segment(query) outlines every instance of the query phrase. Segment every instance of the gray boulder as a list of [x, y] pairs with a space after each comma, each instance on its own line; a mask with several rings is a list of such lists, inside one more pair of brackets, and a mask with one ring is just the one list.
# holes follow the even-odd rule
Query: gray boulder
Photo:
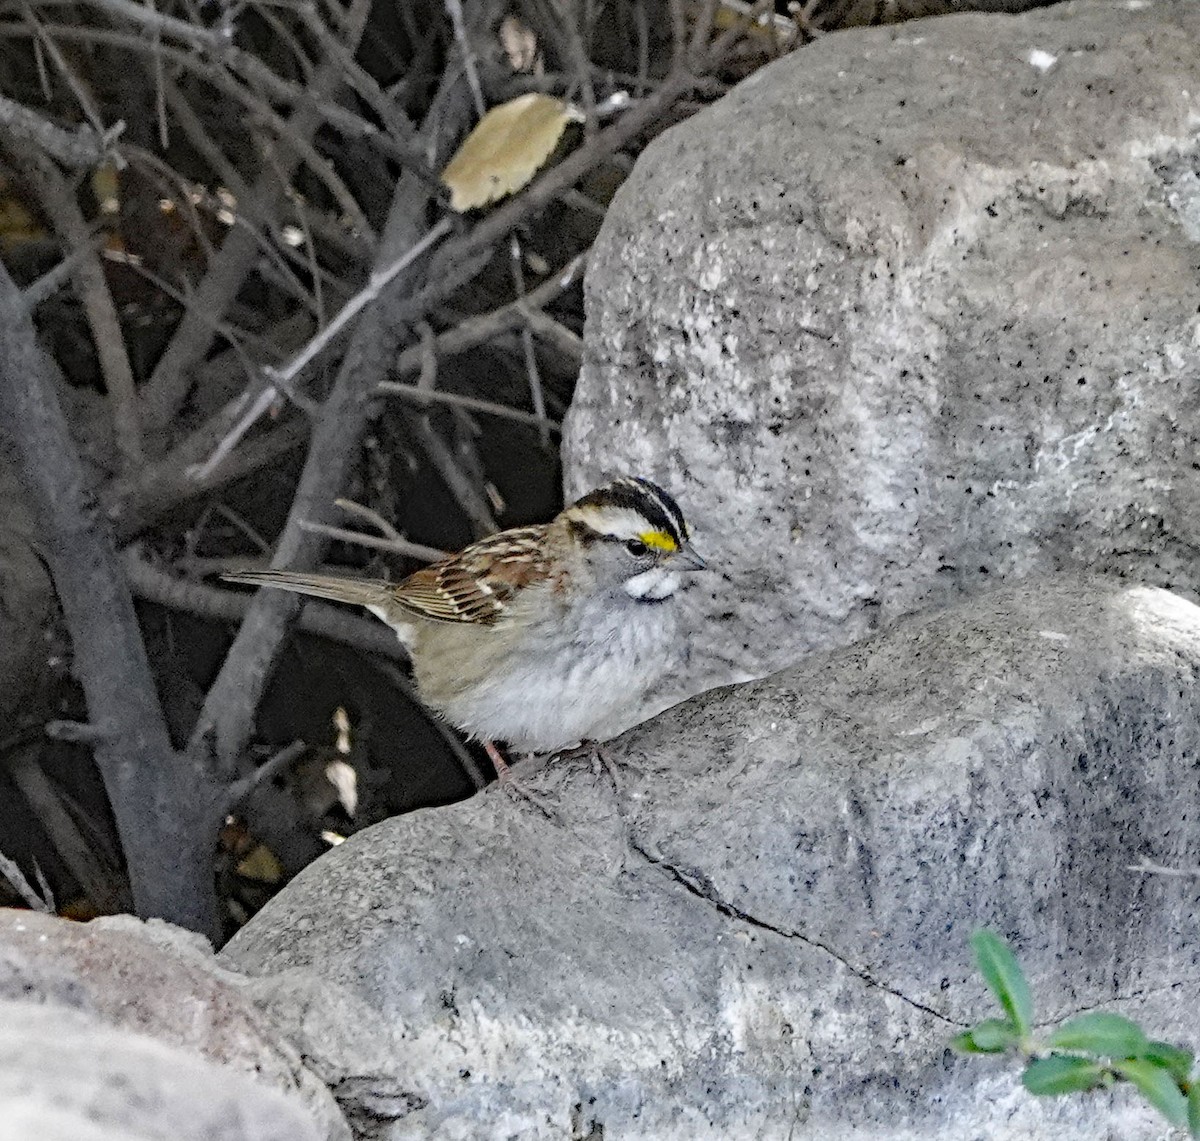
[[567, 490], [573, 494], [622, 469], [648, 474], [677, 492], [719, 576], [689, 595], [699, 633], [687, 691], [780, 668], [812, 650], [846, 643], [901, 615], [1012, 579], [1072, 567], [1115, 572], [1195, 596], [1200, 585], [1200, 317], [1200, 7], [1191, 0], [1081, 0], [1018, 17], [968, 15], [828, 36], [753, 75], [715, 105], [662, 135], [643, 154], [608, 214], [588, 268], [585, 363], [563, 437]]
[[110, 1026], [83, 1011], [29, 1001], [0, 1003], [0, 1141], [318, 1141], [320, 1134], [300, 1104], [245, 1076], [147, 1036]]
[[[118, 916], [81, 924], [31, 912], [0, 909], [0, 1141], [25, 1137], [48, 1141], [60, 1133], [11, 1131], [23, 1112], [59, 1105], [71, 1114], [60, 1136], [84, 1136], [82, 1121], [90, 1121], [113, 1137], [264, 1141], [273, 1138], [347, 1140], [350, 1130], [325, 1085], [307, 1069], [301, 1056], [278, 1036], [270, 1020], [239, 990], [240, 978], [218, 966], [205, 939], [165, 923]], [[277, 1129], [254, 1123], [273, 1118], [280, 1123]], [[58, 1046], [59, 1065], [46, 1064]], [[199, 1105], [212, 1104], [213, 1114], [199, 1113]]]
[[1156, 1035], [1196, 1044], [1198, 880], [1131, 870], [1143, 861], [1177, 868], [1199, 864], [1200, 608], [1163, 590], [1069, 577], [1007, 587], [821, 656], [762, 681], [703, 695], [630, 732], [608, 747], [622, 777], [618, 790], [584, 763], [558, 762], [522, 779], [555, 808], [555, 821], [493, 789], [464, 803], [386, 821], [355, 836], [306, 869], [230, 943], [223, 958], [258, 979], [255, 994], [334, 1089], [361, 1136], [395, 1138], [699, 1138], [1087, 1140], [1105, 1134], [1133, 1141], [1162, 1135], [1162, 1124], [1126, 1092], [1045, 1103], [1024, 1095], [1011, 1063], [954, 1059], [945, 1046], [958, 1029], [994, 1011], [968, 960], [967, 935], [985, 924], [1012, 938], [1030, 977], [1042, 1021], [1102, 1005], [1143, 1019]]

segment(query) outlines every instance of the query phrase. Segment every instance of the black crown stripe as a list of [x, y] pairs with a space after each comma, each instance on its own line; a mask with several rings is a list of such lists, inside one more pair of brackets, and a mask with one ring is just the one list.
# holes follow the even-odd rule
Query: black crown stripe
[[682, 513], [674, 499], [650, 480], [639, 477], [624, 477], [593, 491], [576, 502], [576, 506], [615, 507], [633, 510], [642, 515], [653, 528], [670, 534], [679, 546], [688, 539], [688, 531]]

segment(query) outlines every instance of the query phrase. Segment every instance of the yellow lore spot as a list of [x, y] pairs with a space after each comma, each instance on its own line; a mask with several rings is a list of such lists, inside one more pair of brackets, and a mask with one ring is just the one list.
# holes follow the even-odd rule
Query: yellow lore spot
[[667, 552], [675, 552], [678, 548], [676, 541], [669, 533], [661, 531], [649, 531], [639, 534], [638, 538], [649, 548]]

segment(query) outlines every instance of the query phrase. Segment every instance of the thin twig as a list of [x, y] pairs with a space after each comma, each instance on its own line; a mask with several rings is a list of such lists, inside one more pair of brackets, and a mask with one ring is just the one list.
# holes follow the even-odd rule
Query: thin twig
[[717, 10], [722, 0], [705, 0], [704, 5], [695, 23], [691, 40], [689, 46], [689, 53], [692, 59], [700, 59], [710, 36]]
[[56, 719], [46, 722], [44, 729], [46, 736], [54, 740], [86, 745], [95, 746], [110, 740], [113, 735], [112, 730], [103, 723], [95, 723], [64, 719]]
[[[242, 620], [254, 601], [254, 595], [249, 592], [222, 589], [175, 577], [146, 561], [136, 549], [132, 547], [123, 552], [123, 561], [131, 588], [138, 598], [197, 616], [234, 623]], [[301, 610], [295, 626], [302, 632], [324, 637], [370, 654], [383, 656], [394, 661], [407, 661], [407, 654], [395, 634], [380, 622], [331, 605], [309, 600]]]
[[567, 48], [575, 73], [575, 81], [578, 85], [583, 104], [585, 138], [589, 140], [594, 137], [598, 129], [597, 102], [592, 76], [591, 64], [579, 27], [576, 7], [565, 7], [559, 10], [562, 16], [561, 23], [567, 43]]
[[478, 538], [495, 532], [499, 529], [486, 498], [462, 467], [454, 453], [432, 426], [428, 416], [419, 416], [409, 425], [429, 460], [471, 523]]
[[[530, 329], [527, 321], [519, 333], [522, 346], [534, 413], [539, 422], [539, 429], [543, 445], [549, 445], [549, 429], [546, 413], [544, 396]], [[514, 232], [510, 237], [510, 266], [518, 304], [524, 302], [525, 294], [524, 275], [522, 269], [522, 251], [518, 237]]]
[[273, 383], [290, 384], [309, 362], [321, 353], [343, 328], [371, 302], [375, 300], [391, 281], [449, 232], [454, 225], [450, 219], [444, 218], [406, 252], [380, 271], [373, 272], [365, 286], [347, 302], [331, 322], [314, 337], [286, 366], [279, 368], [268, 366], [263, 371]]
[[636, 89], [638, 95], [643, 97], [649, 88], [650, 34], [647, 6], [639, 0], [634, 0], [633, 6], [635, 23], [637, 32], [637, 66]]
[[254, 425], [281, 399], [282, 394], [275, 386], [267, 385], [261, 390], [241, 417], [218, 443], [205, 461], [188, 467], [185, 473], [189, 479], [199, 482], [208, 479], [220, 464], [224, 462]]
[[89, 169], [115, 157], [114, 142], [124, 129], [124, 123], [120, 122], [102, 135], [84, 124], [71, 130], [57, 126], [37, 112], [0, 94], [0, 126], [36, 145], [67, 167], [78, 169]]
[[416, 382], [417, 390], [424, 392], [433, 392], [436, 387], [439, 363], [436, 348], [436, 338], [431, 324], [425, 319], [415, 325], [420, 341], [419, 349], [421, 361], [419, 373]]
[[383, 538], [309, 520], [301, 520], [298, 525], [302, 530], [324, 535], [330, 538], [356, 545], [398, 554], [424, 562], [436, 562], [448, 557], [448, 553], [439, 549], [412, 542], [401, 537], [393, 538]]
[[85, 244], [79, 246], [68, 252], [66, 256], [49, 271], [24, 288], [22, 295], [26, 304], [31, 311], [55, 294], [73, 277], [83, 260], [92, 254], [96, 254], [107, 240], [107, 234], [96, 234]]
[[49, 913], [53, 914], [58, 910], [52, 890], [38, 861], [34, 858], [33, 863], [34, 876], [37, 882], [40, 898], [44, 901]]
[[124, 467], [131, 470], [140, 465], [144, 455], [135, 382], [118, 313], [99, 258], [93, 248], [93, 234], [62, 174], [49, 158], [26, 141], [10, 136], [9, 150], [18, 163], [36, 198], [49, 217], [68, 250], [87, 249], [91, 252], [79, 262], [75, 276], [92, 335], [112, 413], [115, 435]]
[[69, 65], [53, 39], [34, 13], [29, 0], [22, 0], [21, 9], [25, 22], [35, 32], [37, 46], [49, 58], [77, 101], [84, 116], [97, 136], [103, 138], [109, 133], [104, 126], [102, 116], [88, 87]]
[[87, 896], [101, 913], [113, 913], [128, 909], [131, 903], [120, 876], [88, 841], [65, 806], [59, 793], [39, 763], [41, 741], [27, 745], [6, 761], [8, 773], [35, 814], [41, 826], [52, 841], [59, 856], [67, 866]]
[[281, 749], [244, 777], [229, 786], [228, 795], [228, 810], [231, 812], [261, 784], [290, 769], [309, 747], [304, 741], [297, 739]]
[[31, 886], [15, 861], [0, 853], [0, 872], [32, 910], [44, 914], [53, 915], [56, 911], [52, 895], [46, 887], [46, 897], [42, 896]]
[[[580, 279], [586, 263], [587, 255], [585, 251], [574, 258], [558, 272], [549, 276], [543, 283], [526, 295], [523, 301], [514, 301], [489, 312], [467, 319], [436, 337], [433, 348], [438, 357], [447, 357], [463, 353], [529, 321], [530, 314], [540, 310]], [[393, 370], [400, 375], [421, 372], [426, 352], [422, 346], [406, 349], [398, 356]]]
[[417, 386], [389, 381], [381, 381], [376, 390], [385, 395], [398, 397], [410, 403], [426, 406], [430, 404], [440, 404], [478, 412], [519, 423], [532, 425], [542, 430], [556, 433], [561, 432], [561, 425], [547, 417], [544, 407], [540, 415], [482, 399], [439, 390], [424, 390]]
[[466, 30], [461, 0], [444, 0], [446, 9], [450, 17], [456, 41], [462, 56], [463, 66], [473, 98], [477, 117], [482, 118], [486, 110], [486, 106], [479, 78], [474, 50], [470, 44]]
[[356, 502], [347, 498], [338, 498], [333, 502], [341, 509], [347, 513], [370, 523], [379, 529], [385, 538], [404, 541], [404, 536], [386, 519], [371, 507]]
[[541, 340], [548, 342], [568, 359], [577, 366], [582, 362], [584, 341], [580, 336], [556, 321], [542, 310], [531, 309], [524, 312], [528, 329]]
[[214, 508], [215, 513], [219, 514], [263, 552], [269, 551], [270, 545], [263, 536], [236, 512], [226, 504], [218, 502]]

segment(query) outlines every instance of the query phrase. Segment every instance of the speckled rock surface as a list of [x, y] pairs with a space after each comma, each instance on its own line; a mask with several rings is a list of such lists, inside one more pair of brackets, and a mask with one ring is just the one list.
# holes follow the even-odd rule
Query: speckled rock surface
[[718, 104], [664, 134], [644, 152], [609, 212], [589, 265], [585, 363], [563, 440], [569, 494], [623, 469], [650, 475], [678, 494], [712, 563], [727, 574], [692, 592], [698, 650], [687, 689], [777, 669], [814, 649], [845, 643], [901, 615], [1031, 573], [1084, 566], [1196, 594], [1200, 582], [1200, 163], [1200, 7], [1191, 0], [1081, 0], [1017, 17], [967, 15], [827, 36], [753, 75]]
[[113, 1027], [84, 1012], [52, 1004], [0, 1001], [0, 1141], [318, 1141], [320, 1134], [300, 1104], [243, 1075], [145, 1035]]
[[1164, 866], [1194, 866], [1200, 846], [1200, 608], [1162, 590], [1068, 577], [994, 591], [759, 681], [701, 696], [624, 735], [609, 750], [622, 775], [619, 792], [583, 763], [561, 762], [524, 778], [532, 791], [554, 803], [557, 822], [494, 789], [465, 803], [390, 820], [356, 835], [305, 870], [222, 953], [233, 967], [261, 977], [249, 986], [336, 1092], [362, 1138], [584, 1138], [741, 1138], [1068, 1141], [1159, 1138], [1163, 1128], [1127, 1095], [1048, 1102], [1027, 1098], [1003, 1062], [953, 1059], [944, 1046], [961, 1026], [993, 1012], [968, 960], [967, 936], [987, 924], [1014, 939], [1045, 1021], [1101, 1005], [1142, 1018], [1159, 1036], [1193, 1041], [1200, 986], [1200, 882], [1129, 871], [1144, 856]]
[[[122, 1042], [122, 1035], [141, 1035], [113, 1064], [113, 1074], [138, 1065], [139, 1054], [152, 1055], [153, 1075], [143, 1093], [155, 1102], [154, 1129], [174, 1113], [189, 1113], [187, 1097], [170, 1105], [171, 1091], [184, 1091], [192, 1079], [204, 1074], [237, 1103], [242, 1086], [259, 1087], [267, 1111], [280, 1102], [295, 1109], [284, 1121], [310, 1117], [309, 1131], [295, 1136], [347, 1141], [349, 1130], [326, 1087], [306, 1068], [300, 1055], [277, 1035], [269, 1017], [241, 993], [238, 977], [218, 967], [207, 940], [158, 920], [144, 922], [128, 916], [109, 917], [82, 924], [25, 911], [0, 909], [0, 1011], [0, 1027], [11, 1035], [0, 1046], [16, 1053], [0, 1059], [0, 1124], [24, 1078], [12, 1068], [25, 1032], [12, 1004], [35, 1003], [60, 1012], [62, 1030], [38, 1023], [49, 1042], [57, 1035], [67, 1038], [74, 1015], [85, 1016], [88, 1040]], [[81, 1091], [108, 1074], [102, 1058], [93, 1069], [78, 1074]], [[137, 1115], [133, 1093], [119, 1111]], [[157, 1052], [137, 1043], [150, 1038], [165, 1047]], [[181, 1060], [178, 1081], [170, 1078], [172, 1059]], [[131, 1115], [122, 1127], [138, 1137]], [[181, 1131], [179, 1139], [210, 1135]]]

